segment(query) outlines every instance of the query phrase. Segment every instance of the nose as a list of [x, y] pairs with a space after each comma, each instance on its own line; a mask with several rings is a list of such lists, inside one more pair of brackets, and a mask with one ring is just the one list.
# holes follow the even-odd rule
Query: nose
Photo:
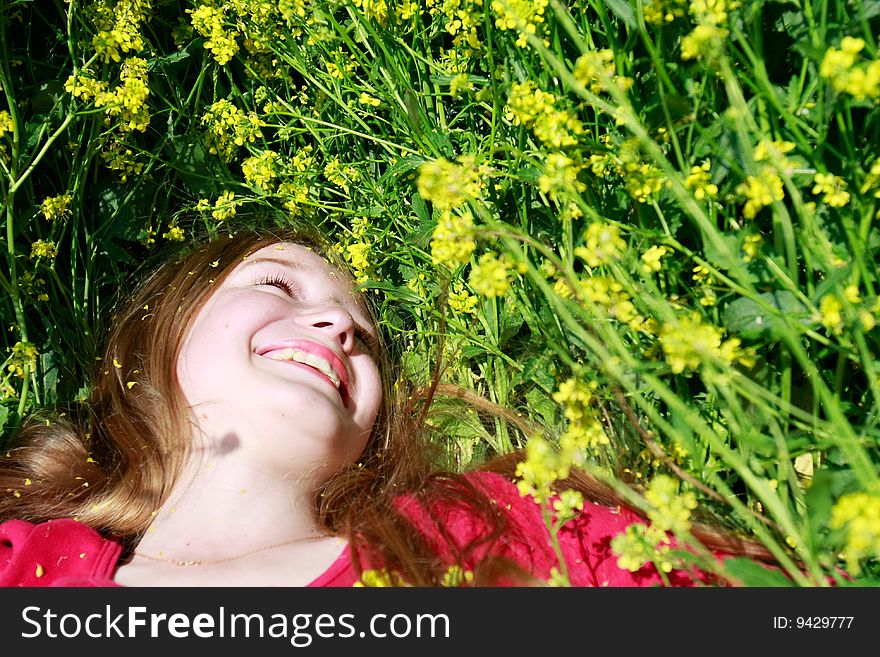
[[355, 324], [353, 318], [346, 309], [334, 303], [329, 303], [322, 306], [313, 308], [301, 314], [299, 320], [304, 325], [319, 329], [326, 338], [339, 344], [345, 353], [350, 353], [355, 344]]

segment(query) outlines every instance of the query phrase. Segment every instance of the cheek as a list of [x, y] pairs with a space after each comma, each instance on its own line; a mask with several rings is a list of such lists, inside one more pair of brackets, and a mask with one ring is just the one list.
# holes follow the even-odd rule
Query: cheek
[[364, 424], [372, 425], [375, 421], [382, 402], [383, 389], [380, 375], [376, 369], [372, 365], [363, 378], [364, 384], [363, 391], [365, 415], [365, 420]]

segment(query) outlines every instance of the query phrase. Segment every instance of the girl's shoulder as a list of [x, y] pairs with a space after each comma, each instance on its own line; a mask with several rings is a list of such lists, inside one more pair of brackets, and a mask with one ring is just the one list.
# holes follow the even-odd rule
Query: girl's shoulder
[[115, 541], [105, 538], [92, 528], [71, 518], [64, 518], [35, 523], [19, 520], [12, 520], [0, 523], [0, 587], [86, 586], [113, 586], [112, 576], [122, 551], [121, 546]]
[[453, 496], [444, 496], [434, 501], [404, 495], [398, 507], [442, 555], [452, 557], [457, 549], [471, 544], [475, 549], [471, 553], [475, 560], [496, 556], [511, 561], [540, 579], [547, 581], [562, 568], [559, 557], [565, 560], [564, 568], [574, 586], [654, 586], [662, 580], [650, 565], [636, 572], [621, 569], [611, 549], [611, 540], [632, 524], [644, 522], [633, 510], [622, 506], [611, 507], [585, 500], [581, 510], [552, 536], [548, 525], [555, 522], [554, 499], [542, 504], [528, 494], [524, 495], [513, 481], [496, 472], [476, 471], [462, 475], [460, 481], [477, 489], [486, 497], [496, 513], [504, 517], [502, 533], [487, 541], [492, 532], [492, 527], [486, 516]]

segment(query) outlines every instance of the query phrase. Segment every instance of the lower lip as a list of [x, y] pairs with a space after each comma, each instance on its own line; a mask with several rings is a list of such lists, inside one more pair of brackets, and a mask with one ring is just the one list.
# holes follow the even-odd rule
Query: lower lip
[[312, 367], [294, 360], [289, 360], [273, 359], [269, 359], [287, 365], [293, 365], [310, 372], [326, 382], [338, 393], [343, 400], [345, 400], [345, 396], [341, 385], [338, 389], [330, 378], [315, 368]]

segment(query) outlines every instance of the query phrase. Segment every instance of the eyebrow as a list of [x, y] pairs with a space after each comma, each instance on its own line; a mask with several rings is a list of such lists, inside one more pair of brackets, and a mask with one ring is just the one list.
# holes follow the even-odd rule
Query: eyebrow
[[304, 267], [299, 263], [291, 260], [279, 258], [268, 258], [264, 257], [258, 258], [248, 258], [245, 259], [246, 264], [251, 264], [270, 263], [288, 267], [289, 268], [300, 272]]

